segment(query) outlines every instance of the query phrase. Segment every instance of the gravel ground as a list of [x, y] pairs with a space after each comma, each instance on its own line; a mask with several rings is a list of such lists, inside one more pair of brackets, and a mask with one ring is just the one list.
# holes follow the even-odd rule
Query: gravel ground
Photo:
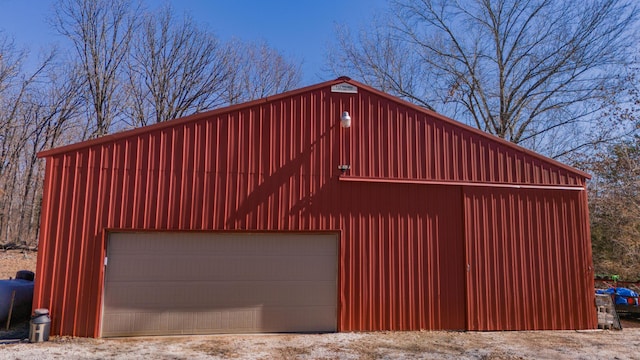
[[[153, 337], [102, 339], [76, 338], [52, 336], [49, 342], [31, 344], [26, 341], [28, 334], [28, 322], [13, 324], [8, 332], [0, 323], [0, 359], [229, 359], [447, 359], [640, 359], [640, 321], [623, 321], [624, 330], [492, 332], [385, 332], [359, 333], [305, 334], [229, 335]], [[36, 252], [0, 251], [0, 279], [12, 278], [18, 270], [35, 270]]]
[[599, 330], [587, 331], [490, 332], [395, 332], [282, 335], [233, 335], [129, 338], [111, 339], [95, 339], [56, 337], [45, 343], [16, 343], [0, 344], [0, 358], [5, 359], [227, 359], [478, 359], [640, 359], [640, 328], [620, 331]]

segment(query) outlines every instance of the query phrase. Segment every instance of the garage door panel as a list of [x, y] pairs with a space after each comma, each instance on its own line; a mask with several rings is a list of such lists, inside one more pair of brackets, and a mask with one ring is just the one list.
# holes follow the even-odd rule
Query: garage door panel
[[[307, 332], [311, 331], [324, 332], [328, 332], [335, 331], [335, 322], [331, 321], [332, 317], [335, 316], [335, 308], [328, 306], [312, 306], [310, 307], [300, 307], [294, 308], [290, 307], [280, 308], [272, 308], [262, 314], [262, 320], [265, 327], [271, 332], [278, 332], [278, 328], [288, 328], [292, 332]], [[311, 330], [303, 323], [296, 319], [304, 318], [315, 324], [315, 329]]]
[[127, 329], [126, 336], [181, 334], [207, 334], [219, 332], [234, 332], [243, 333], [254, 332], [253, 330], [260, 321], [260, 309], [242, 308], [244, 309], [228, 309], [224, 311], [196, 312], [145, 312], [110, 314], [104, 318], [103, 336], [124, 336], [123, 329]]
[[[267, 259], [264, 257], [250, 256], [191, 256], [182, 254], [173, 256], [152, 256], [144, 254], [136, 255], [127, 254], [121, 255], [110, 255], [109, 264], [114, 270], [110, 274], [110, 281], [124, 282], [147, 281], [157, 279], [164, 281], [208, 281], [223, 280], [231, 278], [238, 280], [250, 280], [258, 277], [268, 280], [333, 280], [332, 274], [315, 270], [326, 265], [327, 256], [271, 256]], [[262, 266], [256, 267], [246, 266], [264, 260], [268, 261]]]
[[[177, 282], [172, 282], [165, 284], [150, 285], [146, 283], [129, 283], [110, 286], [110, 295], [105, 298], [105, 307], [112, 309], [148, 309], [173, 307], [208, 308], [218, 308], [230, 307], [248, 303], [268, 306], [283, 305], [294, 305], [302, 301], [306, 304], [315, 305], [331, 305], [335, 303], [334, 293], [335, 281], [309, 283], [303, 282], [279, 282], [267, 284], [263, 282], [244, 282], [240, 283], [228, 282], [200, 282], [188, 284]], [[166, 295], [171, 291], [171, 297]]]
[[[131, 328], [127, 336], [144, 335], [188, 334], [235, 333], [256, 333], [255, 328], [260, 328], [262, 332], [281, 332], [284, 327], [289, 332], [307, 332], [311, 331], [324, 332], [335, 331], [335, 322], [331, 321], [334, 316], [335, 307], [266, 308], [257, 306], [250, 308], [232, 308], [221, 311], [195, 312], [151, 312], [109, 314], [105, 319], [107, 326], [103, 327], [103, 336], [119, 336], [123, 328]], [[299, 321], [300, 318], [305, 318], [314, 323], [316, 328], [310, 331], [306, 324]]]
[[[118, 233], [118, 237], [123, 237], [135, 236], [146, 243], [140, 244], [129, 242], [119, 244], [117, 249], [112, 249], [111, 254], [132, 254], [140, 255], [153, 253], [156, 248], [160, 247], [170, 254], [187, 254], [196, 256], [201, 255], [203, 247], [213, 254], [238, 255], [279, 256], [288, 255], [307, 255], [331, 254], [335, 251], [326, 246], [327, 237], [336, 237], [332, 235], [303, 235], [252, 233], [236, 234], [224, 237], [217, 236], [215, 247], [210, 247], [211, 232], [177, 234], [176, 236], [164, 237], [162, 232], [152, 232], [140, 233]], [[274, 242], [281, 246], [274, 247]], [[152, 244], [146, 241], [152, 239]], [[166, 256], [164, 253], [156, 256]], [[303, 236], [304, 240], [300, 241]]]
[[337, 326], [337, 239], [335, 235], [317, 234], [197, 234], [170, 233], [130, 233], [112, 234], [109, 243], [105, 288], [102, 336], [113, 336], [226, 333], [335, 331]]

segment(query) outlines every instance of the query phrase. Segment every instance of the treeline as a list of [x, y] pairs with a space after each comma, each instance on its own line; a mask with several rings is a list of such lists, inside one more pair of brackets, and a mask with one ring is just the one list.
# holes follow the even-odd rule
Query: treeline
[[11, 34], [0, 33], [0, 248], [37, 248], [44, 169], [44, 162], [37, 159], [37, 153], [46, 149], [101, 136], [112, 132], [161, 122], [210, 109], [263, 97], [297, 87], [301, 80], [301, 64], [288, 58], [264, 42], [224, 41], [194, 21], [189, 15], [177, 16], [171, 6], [149, 11], [133, 0], [60, 0], [55, 5], [50, 22], [52, 27], [67, 40], [65, 50], [52, 48], [34, 66], [28, 52], [12, 40]]
[[593, 256], [596, 273], [604, 275], [620, 275], [622, 280], [633, 281], [640, 281], [640, 136], [632, 140], [611, 146], [589, 165], [594, 177], [589, 184], [590, 192], [590, 208]]

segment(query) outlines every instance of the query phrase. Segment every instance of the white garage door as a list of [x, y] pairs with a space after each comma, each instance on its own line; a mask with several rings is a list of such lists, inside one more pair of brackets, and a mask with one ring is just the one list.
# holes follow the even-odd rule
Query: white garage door
[[337, 331], [337, 235], [323, 234], [293, 234], [148, 232], [144, 233], [111, 233], [108, 245], [103, 308], [102, 337], [117, 336], [269, 332], [320, 332]]

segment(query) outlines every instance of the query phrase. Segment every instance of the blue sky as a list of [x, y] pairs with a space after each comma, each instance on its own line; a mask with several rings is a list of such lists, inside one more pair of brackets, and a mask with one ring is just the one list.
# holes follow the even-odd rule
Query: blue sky
[[[325, 80], [332, 76], [322, 73], [327, 45], [333, 40], [335, 24], [347, 24], [355, 29], [365, 26], [375, 13], [387, 7], [387, 1], [383, 0], [287, 0], [169, 0], [178, 14], [185, 11], [191, 14], [196, 21], [211, 30], [224, 40], [236, 37], [246, 41], [253, 40], [263, 40], [289, 57], [303, 62], [303, 86]], [[50, 44], [57, 43], [62, 46], [66, 42], [51, 29], [46, 20], [52, 12], [54, 0], [0, 0], [0, 30], [15, 39], [17, 45], [29, 49], [33, 59]], [[145, 0], [144, 4], [151, 9], [166, 1]]]

